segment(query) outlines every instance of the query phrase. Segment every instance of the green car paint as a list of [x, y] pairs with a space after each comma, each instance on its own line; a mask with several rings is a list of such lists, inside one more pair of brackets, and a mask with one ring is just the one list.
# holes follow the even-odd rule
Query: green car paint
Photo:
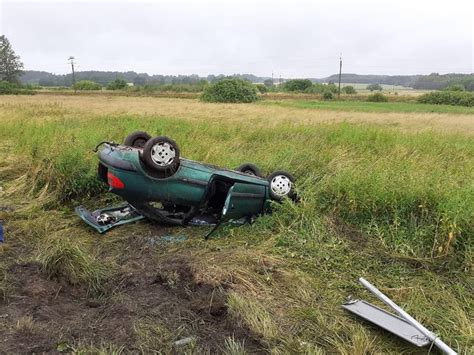
[[[270, 208], [269, 184], [266, 179], [185, 159], [181, 159], [178, 169], [168, 177], [158, 177], [144, 165], [140, 158], [141, 150], [127, 146], [106, 144], [99, 154], [99, 178], [109, 184], [109, 191], [120, 196], [127, 201], [137, 201], [156, 202], [198, 208], [204, 208], [213, 197], [211, 191], [212, 187], [217, 182], [229, 187], [223, 199], [219, 218], [220, 222], [255, 216], [263, 213]], [[115, 185], [111, 179], [118, 179]]]

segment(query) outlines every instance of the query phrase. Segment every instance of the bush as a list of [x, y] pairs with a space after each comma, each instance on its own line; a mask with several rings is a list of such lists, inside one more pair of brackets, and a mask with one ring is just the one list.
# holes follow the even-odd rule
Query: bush
[[254, 102], [258, 99], [257, 94], [257, 90], [252, 83], [239, 79], [223, 79], [207, 87], [201, 96], [201, 101], [212, 102], [243, 103], [249, 103]]
[[323, 95], [323, 99], [326, 100], [332, 100], [333, 98], [333, 93], [330, 91], [324, 91]]
[[257, 84], [256, 87], [258, 91], [262, 94], [266, 93], [268, 92], [268, 88], [263, 84]]
[[326, 92], [330, 92], [334, 94], [338, 93], [338, 87], [334, 84], [324, 84], [316, 83], [304, 90], [306, 94], [307, 93], [315, 93], [320, 94]]
[[324, 92], [326, 85], [317, 83], [306, 89], [305, 88], [305, 93], [313, 93], [320, 94]]
[[0, 81], [0, 95], [14, 95], [25, 94], [30, 95], [34, 94], [34, 91], [29, 88], [24, 88], [19, 85], [5, 81]]
[[373, 91], [382, 91], [383, 88], [382, 87], [380, 84], [369, 84], [366, 88], [372, 92]]
[[465, 89], [463, 85], [459, 84], [453, 84], [444, 89], [444, 91], [456, 91], [460, 92], [461, 91], [465, 91]]
[[327, 88], [325, 88], [331, 92], [331, 93], [336, 94], [338, 93], [338, 87], [333, 83], [328, 83]]
[[388, 102], [388, 98], [384, 95], [380, 93], [375, 93], [373, 94], [368, 96], [367, 101], [372, 102]]
[[128, 86], [126, 81], [122, 79], [118, 79], [118, 78], [108, 84], [107, 86], [107, 90], [121, 90], [127, 88]]
[[75, 83], [74, 88], [77, 90], [101, 90], [102, 87], [98, 84], [92, 81], [88, 80], [82, 80]]
[[469, 92], [455, 91], [437, 91], [422, 95], [418, 99], [418, 103], [433, 104], [440, 104], [462, 106], [466, 106], [470, 107], [474, 106], [474, 93]]
[[309, 88], [312, 87], [312, 82], [308, 79], [293, 79], [295, 80], [290, 80], [285, 82], [284, 85], [284, 89], [288, 91], [304, 91]]
[[266, 79], [263, 84], [267, 87], [269, 87], [269, 88], [274, 86], [273, 84], [273, 80], [271, 79]]
[[355, 94], [357, 93], [354, 87], [352, 86], [344, 86], [341, 90], [343, 93], [348, 94]]

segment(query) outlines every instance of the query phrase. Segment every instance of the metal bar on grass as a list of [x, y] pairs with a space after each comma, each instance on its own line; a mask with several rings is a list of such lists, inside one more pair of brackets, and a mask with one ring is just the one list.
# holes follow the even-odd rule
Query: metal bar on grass
[[451, 355], [456, 355], [457, 353], [446, 344], [435, 334], [430, 331], [417, 321], [385, 295], [369, 282], [362, 277], [359, 278], [359, 282], [383, 302], [390, 307], [404, 319], [412, 325], [422, 333], [434, 343], [443, 353]]

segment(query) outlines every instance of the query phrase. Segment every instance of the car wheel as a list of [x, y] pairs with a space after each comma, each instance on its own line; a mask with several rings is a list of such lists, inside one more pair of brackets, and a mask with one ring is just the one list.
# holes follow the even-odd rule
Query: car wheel
[[179, 148], [174, 140], [164, 136], [158, 136], [147, 141], [143, 149], [142, 158], [146, 165], [150, 168], [158, 172], [175, 171], [179, 165], [179, 161], [180, 153]]
[[269, 192], [270, 196], [273, 200], [280, 201], [287, 197], [291, 199], [295, 199], [296, 195], [294, 191], [294, 179], [292, 175], [284, 171], [276, 171], [270, 175], [267, 179], [269, 183]]
[[251, 176], [263, 177], [260, 170], [256, 165], [249, 163], [245, 163], [236, 168], [235, 170]]
[[128, 135], [125, 139], [123, 144], [130, 147], [138, 148], [142, 148], [144, 147], [146, 143], [151, 137], [148, 133], [141, 131], [137, 131]]

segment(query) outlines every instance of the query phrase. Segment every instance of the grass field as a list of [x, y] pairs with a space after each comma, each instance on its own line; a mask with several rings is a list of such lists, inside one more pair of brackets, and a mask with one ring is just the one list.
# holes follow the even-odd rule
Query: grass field
[[259, 102], [263, 105], [273, 105], [306, 109], [328, 110], [343, 111], [366, 112], [375, 112], [386, 113], [391, 112], [414, 113], [420, 112], [423, 113], [449, 113], [474, 114], [474, 109], [469, 107], [445, 105], [421, 104], [414, 102], [389, 102], [381, 104], [377, 102], [355, 101], [323, 101], [301, 100], [290, 100], [280, 101], [267, 100]]
[[[0, 246], [0, 332], [4, 352], [34, 352], [63, 351], [120, 353], [133, 351], [171, 353], [303, 353], [307, 354], [426, 353], [428, 349], [416, 349], [396, 338], [345, 313], [340, 306], [350, 294], [377, 303], [356, 281], [362, 275], [462, 354], [474, 351], [472, 262], [474, 238], [474, 111], [415, 104], [376, 103], [264, 102], [253, 104], [208, 104], [189, 99], [104, 96], [58, 96], [41, 94], [29, 97], [0, 96], [0, 219], [4, 221], [7, 242]], [[296, 176], [301, 203], [277, 205], [273, 214], [259, 218], [251, 225], [221, 228], [210, 241], [204, 241], [205, 228], [166, 228], [143, 222], [118, 228], [103, 236], [94, 233], [72, 213], [76, 204], [99, 208], [116, 201], [95, 178], [97, 158], [91, 150], [102, 140], [120, 141], [135, 129], [175, 138], [184, 157], [230, 168], [251, 160], [266, 173], [285, 168]], [[162, 235], [187, 236], [184, 242], [159, 242]], [[193, 336], [190, 344], [176, 349], [174, 341]]]

